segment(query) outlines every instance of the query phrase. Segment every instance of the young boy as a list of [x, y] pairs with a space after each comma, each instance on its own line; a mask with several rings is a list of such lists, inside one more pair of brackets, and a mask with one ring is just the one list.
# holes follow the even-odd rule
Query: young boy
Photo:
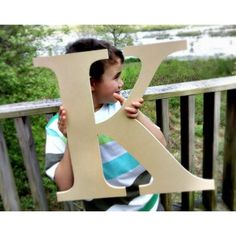
[[[103, 167], [104, 177], [111, 185], [120, 186], [125, 186], [127, 191], [127, 197], [117, 197], [100, 199], [84, 200], [84, 204], [85, 210], [114, 211], [152, 211], [161, 210], [160, 198], [158, 194], [139, 195], [138, 185], [149, 183], [151, 179], [150, 175], [139, 163], [136, 159], [117, 143], [109, 137], [102, 135], [98, 136]], [[122, 52], [107, 42], [102, 40], [90, 39], [81, 39], [67, 46], [66, 53], [70, 53], [104, 49], [108, 49], [109, 59], [102, 60], [95, 62], [91, 65], [89, 73], [90, 77], [91, 91], [94, 105], [95, 119], [96, 123], [102, 122], [109, 118], [119, 110], [125, 99], [120, 94], [123, 84], [123, 82], [120, 77], [124, 60]], [[60, 112], [50, 120], [46, 128], [47, 135], [46, 148], [46, 174], [55, 181], [57, 186], [60, 191], [66, 190], [72, 187], [73, 183], [73, 173], [72, 169], [69, 149], [66, 140], [66, 112], [64, 108], [60, 106]], [[143, 114], [139, 110], [144, 100], [142, 98], [132, 102], [131, 106], [125, 107], [125, 111], [128, 118], [136, 119], [142, 123], [154, 136], [158, 138], [163, 145], [166, 145], [164, 137], [160, 129]]]

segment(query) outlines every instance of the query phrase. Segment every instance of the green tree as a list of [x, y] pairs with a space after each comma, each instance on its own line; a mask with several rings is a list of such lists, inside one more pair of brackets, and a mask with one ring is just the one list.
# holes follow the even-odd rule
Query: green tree
[[[24, 101], [58, 97], [57, 83], [54, 74], [49, 69], [43, 68], [37, 68], [33, 67], [33, 58], [43, 54], [50, 53], [49, 49], [58, 45], [50, 45], [50, 36], [53, 36], [53, 42], [55, 42], [56, 35], [53, 34], [62, 30], [58, 27], [54, 29], [46, 26], [20, 25], [0, 25], [0, 105]], [[0, 119], [0, 125], [4, 127], [4, 134], [8, 148], [8, 152], [13, 170], [20, 199], [22, 209], [34, 209], [34, 205], [32, 199], [28, 182], [25, 168], [23, 163], [21, 151], [15, 129], [13, 120], [9, 119], [4, 120]], [[45, 140], [44, 129], [46, 121], [44, 116], [31, 116], [31, 121], [36, 147], [37, 156], [45, 185], [49, 188], [48, 180], [44, 175], [44, 150]], [[0, 211], [3, 208], [0, 196]], [[45, 46], [45, 40], [48, 46]]]
[[79, 39], [80, 38], [85, 38], [90, 37], [95, 38], [97, 37], [97, 33], [95, 29], [97, 27], [94, 25], [77, 25], [70, 27], [70, 29], [71, 31], [76, 33]]
[[132, 26], [130, 25], [96, 25], [95, 28], [96, 32], [104, 39], [108, 41], [113, 42], [114, 46], [122, 48], [123, 47], [130, 45], [132, 45], [134, 40], [133, 36], [131, 34], [133, 31], [134, 30]]
[[1, 25], [0, 28], [0, 98], [0, 104], [32, 100], [54, 96], [56, 91], [55, 86], [55, 81], [53, 81], [52, 73], [49, 70], [45, 69], [34, 68], [32, 62], [33, 58], [37, 56], [40, 51], [47, 50], [43, 45], [42, 40], [51, 35], [52, 35], [55, 30], [46, 26], [20, 25]]
[[[132, 45], [134, 40], [134, 38], [135, 26], [129, 25], [76, 25], [78, 26], [71, 27], [71, 32], [72, 31], [76, 32], [79, 38], [86, 37], [91, 37], [103, 39], [112, 43], [113, 43], [113, 45], [117, 47], [122, 48], [128, 45]], [[132, 35], [130, 34], [133, 33]]]

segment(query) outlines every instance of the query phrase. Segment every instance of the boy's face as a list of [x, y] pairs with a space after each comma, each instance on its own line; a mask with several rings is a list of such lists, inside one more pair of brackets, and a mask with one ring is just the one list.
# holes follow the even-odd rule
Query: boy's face
[[116, 100], [113, 96], [114, 93], [120, 93], [121, 90], [123, 86], [123, 82], [120, 77], [121, 75], [122, 69], [122, 65], [120, 59], [119, 60], [118, 58], [117, 63], [111, 65], [111, 64], [106, 65], [105, 68], [104, 74], [103, 74], [100, 82], [94, 81], [92, 84], [92, 91], [94, 103], [95, 110], [97, 109], [95, 108], [99, 108], [104, 104], [110, 103], [114, 103], [117, 101]]

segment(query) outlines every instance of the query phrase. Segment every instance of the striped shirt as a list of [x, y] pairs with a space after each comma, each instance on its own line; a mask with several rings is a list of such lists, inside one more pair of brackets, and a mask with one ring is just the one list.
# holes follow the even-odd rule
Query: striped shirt
[[[155, 194], [139, 195], [139, 185], [148, 184], [151, 180], [151, 176], [132, 155], [116, 142], [106, 135], [103, 134], [98, 136], [104, 176], [108, 183], [115, 186], [122, 186], [126, 187], [127, 195], [126, 197], [116, 197], [99, 199], [87, 200], [84, 201], [85, 210], [100, 211], [156, 211], [159, 203], [159, 195]], [[52, 180], [54, 177], [56, 168], [63, 156], [65, 149], [67, 140], [59, 130], [57, 125], [58, 117], [57, 113], [49, 122], [46, 127], [47, 140], [46, 143], [46, 173]], [[95, 119], [96, 123], [102, 122], [114, 115], [120, 109], [120, 103], [119, 102], [112, 104], [106, 104], [99, 110], [95, 114]]]

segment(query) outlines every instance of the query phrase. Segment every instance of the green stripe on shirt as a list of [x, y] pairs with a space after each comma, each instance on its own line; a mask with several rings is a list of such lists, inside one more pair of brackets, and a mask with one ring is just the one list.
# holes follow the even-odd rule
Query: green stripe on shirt
[[46, 126], [46, 131], [47, 135], [51, 136], [58, 137], [65, 143], [67, 143], [67, 138], [58, 130], [60, 129], [56, 130], [54, 129], [56, 128], [50, 128], [51, 125], [55, 125], [52, 123], [56, 122], [56, 124], [59, 118], [59, 114], [58, 113], [52, 117]]
[[112, 141], [114, 140], [108, 136], [102, 134], [98, 136], [100, 146], [101, 145], [105, 144]]
[[153, 195], [149, 201], [145, 204], [143, 208], [139, 209], [139, 211], [150, 211], [153, 207], [157, 201], [159, 197], [159, 195], [155, 194], [153, 194]]
[[46, 126], [47, 129], [54, 121], [59, 119], [59, 114], [58, 113], [51, 118]]

